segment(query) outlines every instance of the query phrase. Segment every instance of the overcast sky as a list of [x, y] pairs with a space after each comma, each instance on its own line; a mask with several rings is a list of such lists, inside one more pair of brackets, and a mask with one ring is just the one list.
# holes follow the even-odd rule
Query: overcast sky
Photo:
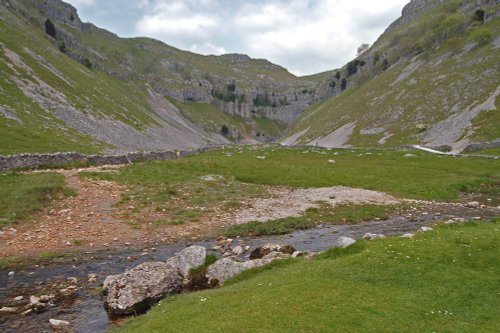
[[76, 7], [83, 21], [91, 22], [123, 37], [143, 36], [158, 39], [178, 48], [204, 54], [244, 53], [254, 58], [264, 58], [285, 67], [291, 72], [297, 75], [312, 74], [340, 67], [353, 58], [359, 45], [364, 42], [372, 44], [391, 22], [398, 18], [403, 7], [409, 0], [231, 0], [65, 0]]

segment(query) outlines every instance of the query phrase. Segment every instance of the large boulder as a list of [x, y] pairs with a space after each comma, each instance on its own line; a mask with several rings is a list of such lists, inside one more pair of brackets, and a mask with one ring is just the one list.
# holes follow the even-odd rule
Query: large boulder
[[109, 276], [104, 281], [104, 288], [107, 293], [105, 301], [105, 306], [109, 312], [115, 315], [127, 315], [131, 314], [142, 313], [149, 309], [151, 305], [162, 298], [167, 294], [176, 293], [180, 291], [182, 287], [183, 277], [178, 268], [166, 263], [160, 262], [146, 262], [136, 267], [121, 274]]
[[257, 267], [263, 266], [273, 261], [272, 259], [259, 259], [251, 260], [243, 262], [239, 262], [229, 258], [224, 258], [219, 260], [212, 265], [207, 269], [206, 276], [208, 280], [208, 283], [214, 286], [222, 286], [226, 280], [230, 278], [239, 274], [245, 270]]
[[185, 278], [188, 276], [190, 269], [203, 265], [205, 263], [206, 255], [206, 251], [205, 247], [199, 246], [190, 246], [177, 254], [173, 257], [169, 258], [166, 263], [178, 269], [181, 275]]
[[265, 244], [258, 247], [250, 254], [250, 259], [259, 259], [263, 258], [268, 255], [272, 252], [280, 252], [280, 253], [292, 255], [295, 251], [295, 249], [290, 245], [282, 243], [274, 243], [270, 244]]
[[158, 262], [147, 262], [140, 265], [119, 275], [108, 276], [104, 282], [104, 288], [107, 292], [105, 306], [110, 313], [117, 315], [125, 315], [144, 312], [153, 304], [162, 298], [167, 294], [177, 293], [182, 289], [184, 280], [188, 277], [190, 269], [204, 264], [206, 256], [206, 249], [201, 246], [192, 246], [185, 249], [174, 256], [168, 259], [166, 263]]

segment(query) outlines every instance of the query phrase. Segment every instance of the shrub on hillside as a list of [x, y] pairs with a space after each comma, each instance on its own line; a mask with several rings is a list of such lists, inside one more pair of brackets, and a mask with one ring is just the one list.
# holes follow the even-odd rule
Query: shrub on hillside
[[229, 129], [227, 125], [222, 125], [220, 133], [225, 136], [227, 136], [229, 133]]
[[50, 19], [47, 19], [45, 22], [45, 33], [54, 38], [56, 38], [56, 29], [54, 25]]
[[479, 10], [476, 10], [473, 16], [473, 20], [476, 21], [481, 22], [479, 23], [484, 23], [485, 15], [485, 11], [481, 9], [477, 9]]
[[90, 69], [94, 68], [93, 67], [93, 64], [92, 63], [88, 58], [84, 58], [82, 61], [82, 64], [86, 67]]
[[347, 87], [347, 82], [346, 78], [343, 78], [341, 82], [341, 86], [340, 86], [342, 91], [346, 89]]
[[475, 29], [470, 33], [470, 39], [478, 44], [479, 48], [480, 47], [484, 46], [491, 42], [493, 38], [493, 34], [490, 29], [484, 27], [480, 27]]

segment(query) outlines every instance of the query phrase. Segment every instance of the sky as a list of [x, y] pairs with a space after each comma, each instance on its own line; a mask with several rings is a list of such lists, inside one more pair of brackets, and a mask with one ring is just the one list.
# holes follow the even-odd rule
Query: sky
[[76, 7], [82, 20], [94, 24], [117, 34], [122, 37], [148, 37], [157, 39], [177, 48], [203, 54], [213, 54], [238, 53], [247, 54], [253, 58], [263, 58], [286, 68], [296, 75], [309, 75], [341, 67], [356, 56], [357, 48], [363, 43], [373, 43], [393, 21], [400, 16], [402, 8], [410, 0], [385, 0], [381, 1], [369, 0], [65, 0]]

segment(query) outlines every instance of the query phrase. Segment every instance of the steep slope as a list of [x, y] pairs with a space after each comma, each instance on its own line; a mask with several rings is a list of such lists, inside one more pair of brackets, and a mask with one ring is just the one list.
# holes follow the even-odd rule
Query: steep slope
[[255, 139], [267, 142], [278, 135], [286, 123], [293, 121], [303, 109], [314, 101], [314, 95], [300, 93], [314, 89], [314, 83], [296, 78], [284, 69], [264, 60], [255, 60], [243, 55], [203, 56], [181, 51], [154, 40], [144, 38], [124, 39], [87, 23], [82, 23], [73, 7], [58, 0], [0, 0], [0, 142], [0, 154], [73, 150], [84, 152], [139, 150], [157, 150], [194, 147], [212, 143], [224, 143], [241, 140], [251, 142]]
[[498, 1], [441, 1], [413, 0], [404, 8], [402, 17], [392, 24], [371, 48], [341, 69], [322, 74], [322, 81], [317, 90], [321, 98], [334, 97], [309, 107], [294, 124], [283, 144], [297, 143], [336, 147], [361, 146], [397, 146], [405, 144], [423, 144], [434, 147], [443, 146], [458, 152], [471, 142], [498, 141], [500, 137], [500, 118], [498, 108], [498, 96], [500, 92], [500, 5]]

